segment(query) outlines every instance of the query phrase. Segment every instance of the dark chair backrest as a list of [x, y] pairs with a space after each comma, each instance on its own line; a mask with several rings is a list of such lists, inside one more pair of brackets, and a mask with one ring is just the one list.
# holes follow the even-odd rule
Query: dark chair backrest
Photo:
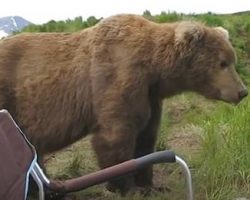
[[25, 138], [25, 137], [12, 118], [9, 113], [5, 110], [0, 110], [0, 200], [20, 200], [26, 198], [29, 172], [30, 167], [34, 161], [35, 151]]

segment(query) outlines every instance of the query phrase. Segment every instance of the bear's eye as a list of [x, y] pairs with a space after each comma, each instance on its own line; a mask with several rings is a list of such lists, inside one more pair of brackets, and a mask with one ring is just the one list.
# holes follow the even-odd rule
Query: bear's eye
[[223, 69], [228, 67], [228, 63], [226, 61], [222, 61], [220, 64], [221, 68], [223, 68]]

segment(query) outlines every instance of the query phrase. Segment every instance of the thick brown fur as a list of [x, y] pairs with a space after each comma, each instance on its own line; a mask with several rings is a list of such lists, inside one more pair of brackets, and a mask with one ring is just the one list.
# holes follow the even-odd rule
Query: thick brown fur
[[[119, 15], [105, 19], [95, 26], [76, 33], [69, 34], [61, 33], [26, 33], [8, 38], [0, 42], [0, 108], [8, 109], [41, 155], [58, 150], [76, 141], [90, 133], [93, 133], [93, 144], [101, 169], [126, 160], [153, 152], [157, 131], [160, 121], [162, 100], [184, 91], [194, 91], [209, 98], [221, 100], [228, 102], [237, 103], [247, 94], [246, 89], [234, 69], [235, 59], [235, 53], [226, 35], [220, 29], [210, 28], [196, 22], [183, 22], [164, 24], [156, 24], [136, 15]], [[135, 183], [139, 186], [152, 186], [152, 168], [145, 168], [133, 177], [128, 177], [118, 181], [111, 182], [111, 187], [126, 191]]]

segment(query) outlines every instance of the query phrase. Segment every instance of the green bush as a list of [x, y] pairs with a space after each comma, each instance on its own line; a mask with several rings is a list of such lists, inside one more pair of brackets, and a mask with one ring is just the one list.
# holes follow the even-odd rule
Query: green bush
[[175, 12], [171, 12], [165, 13], [167, 12], [163, 12], [159, 15], [157, 15], [152, 19], [156, 22], [160, 23], [173, 22], [178, 21], [182, 19], [182, 14], [178, 14]]
[[222, 18], [220, 16], [209, 14], [205, 14], [203, 15], [197, 15], [197, 19], [200, 21], [201, 21], [210, 26], [223, 26], [224, 24]]

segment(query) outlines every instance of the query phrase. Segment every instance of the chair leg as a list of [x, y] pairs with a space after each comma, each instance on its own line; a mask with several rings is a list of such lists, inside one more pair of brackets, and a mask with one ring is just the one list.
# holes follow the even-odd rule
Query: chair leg
[[178, 163], [182, 168], [186, 178], [187, 190], [187, 196], [188, 200], [192, 200], [194, 199], [192, 184], [191, 172], [190, 172], [189, 168], [184, 160], [177, 156], [176, 157], [176, 163]]
[[44, 188], [43, 183], [39, 177], [37, 173], [33, 168], [31, 171], [31, 174], [38, 186], [39, 190], [39, 200], [45, 200]]
[[33, 169], [34, 169], [34, 170], [42, 182], [47, 186], [48, 186], [50, 182], [46, 175], [45, 175], [43, 171], [37, 162], [36, 162]]

